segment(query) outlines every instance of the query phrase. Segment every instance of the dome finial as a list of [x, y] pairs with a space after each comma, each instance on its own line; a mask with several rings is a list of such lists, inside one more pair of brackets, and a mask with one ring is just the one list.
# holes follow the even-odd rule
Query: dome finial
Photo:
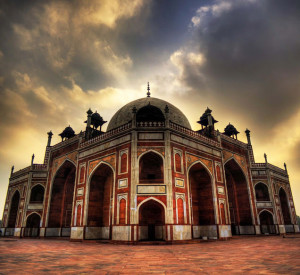
[[147, 89], [148, 93], [147, 91], [147, 97], [150, 97], [150, 86], [148, 81], [147, 85]]

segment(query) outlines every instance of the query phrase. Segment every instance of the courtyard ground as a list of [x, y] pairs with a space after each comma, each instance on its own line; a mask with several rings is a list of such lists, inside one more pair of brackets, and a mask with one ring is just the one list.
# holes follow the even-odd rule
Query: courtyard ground
[[0, 274], [40, 274], [44, 273], [57, 274], [117, 274], [121, 273], [132, 274], [150, 273], [165, 274], [200, 274], [214, 274], [218, 273], [229, 274], [237, 273], [250, 274], [300, 274], [300, 235], [290, 235], [285, 238], [281, 236], [252, 237], [236, 237], [228, 241], [218, 241], [187, 244], [165, 245], [123, 245], [89, 242], [70, 242], [66, 240], [22, 239], [16, 239], [0, 238]]

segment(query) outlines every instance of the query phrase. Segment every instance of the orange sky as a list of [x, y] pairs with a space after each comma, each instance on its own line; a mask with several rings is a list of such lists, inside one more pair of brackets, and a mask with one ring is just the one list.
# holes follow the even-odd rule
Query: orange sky
[[52, 145], [60, 141], [58, 135], [69, 123], [77, 133], [84, 129], [87, 109], [96, 110], [108, 121], [116, 111], [126, 103], [146, 95], [146, 82], [150, 82], [152, 96], [169, 101], [182, 110], [189, 120], [194, 130], [200, 129], [196, 122], [208, 106], [213, 110], [213, 116], [220, 122], [215, 126], [222, 132], [230, 121], [240, 132], [239, 139], [246, 142], [244, 130], [250, 128], [256, 162], [264, 162], [263, 154], [267, 153], [269, 162], [283, 168], [283, 162], [287, 164], [296, 210], [300, 214], [300, 41], [299, 33], [300, 21], [300, 1], [290, 0], [285, 1], [257, 0], [234, 1], [230, 0], [204, 1], [149, 1], [141, 0], [63, 1], [45, 2], [25, 1], [21, 3], [10, 1], [0, 6], [0, 71], [0, 119], [0, 214], [3, 210], [11, 166], [15, 164], [15, 171], [30, 165], [32, 153], [36, 154], [35, 163], [42, 163], [49, 129], [54, 132]]

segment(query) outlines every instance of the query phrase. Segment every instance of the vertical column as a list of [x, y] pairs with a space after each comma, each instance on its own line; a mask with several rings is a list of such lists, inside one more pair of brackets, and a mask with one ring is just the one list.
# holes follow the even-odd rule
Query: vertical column
[[[169, 122], [169, 109], [167, 105], [166, 104], [165, 111], [165, 118], [166, 116], [165, 125], [166, 129], [165, 134], [165, 153], [164, 174], [164, 181], [166, 185], [167, 191], [167, 211], [165, 219], [165, 223], [168, 224], [172, 224], [174, 223], [173, 210], [173, 202], [172, 177], [171, 156], [172, 158], [171, 151], [170, 137]], [[169, 240], [172, 236], [168, 236]]]
[[136, 193], [139, 176], [138, 166], [137, 147], [137, 139], [136, 118], [136, 114], [137, 110], [134, 106], [132, 112], [133, 120], [132, 118], [131, 147], [131, 172], [130, 193], [130, 223], [131, 225], [140, 223], [139, 222], [137, 208], [137, 193]]

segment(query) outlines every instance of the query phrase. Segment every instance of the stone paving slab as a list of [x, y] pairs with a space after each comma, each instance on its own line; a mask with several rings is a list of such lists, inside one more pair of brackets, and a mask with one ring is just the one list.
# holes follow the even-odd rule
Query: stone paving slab
[[79, 242], [70, 242], [66, 240], [32, 239], [0, 239], [0, 274], [123, 274], [221, 274], [300, 274], [300, 235], [290, 236], [286, 238], [279, 236], [255, 237], [236, 237], [227, 241], [204, 242], [193, 244], [163, 245], [128, 245]]

